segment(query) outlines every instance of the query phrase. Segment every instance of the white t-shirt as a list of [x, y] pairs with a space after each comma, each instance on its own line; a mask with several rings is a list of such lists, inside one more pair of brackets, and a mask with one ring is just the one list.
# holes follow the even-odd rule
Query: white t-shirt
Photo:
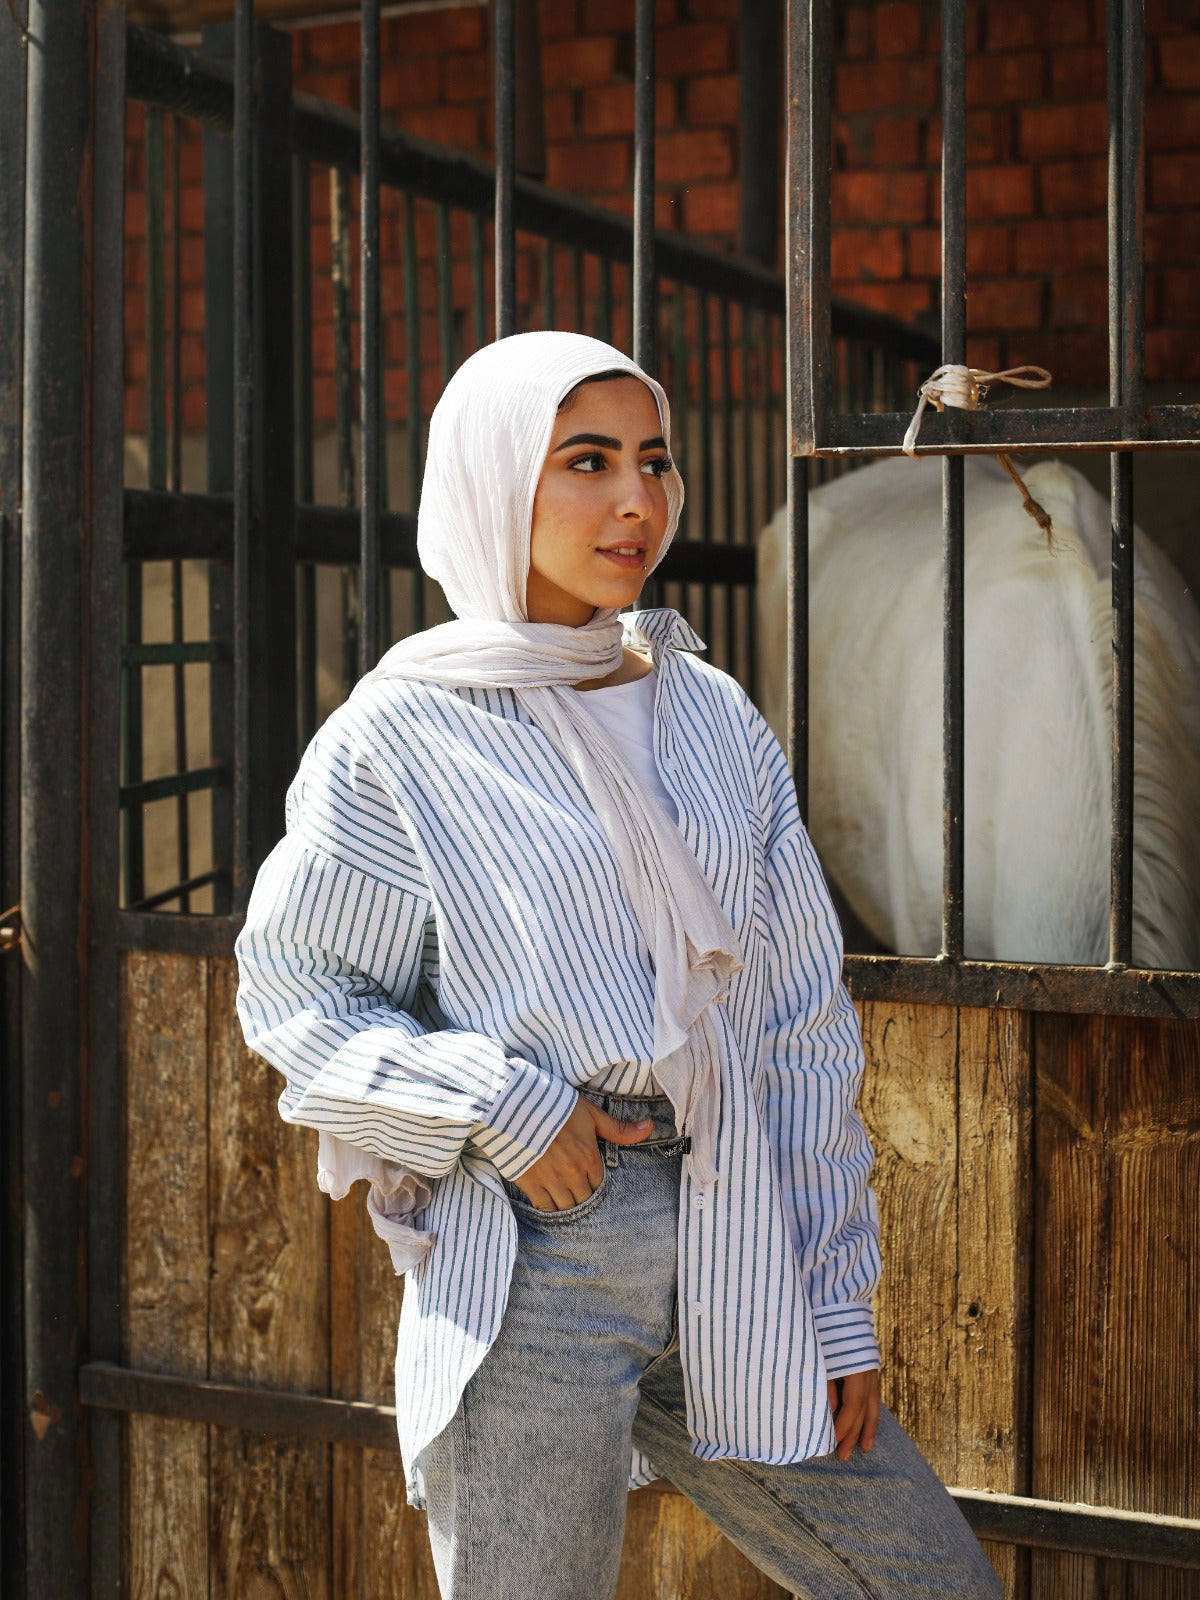
[[604, 727], [648, 792], [660, 802], [673, 822], [678, 820], [675, 803], [663, 785], [654, 754], [654, 711], [658, 680], [657, 668], [647, 674], [627, 683], [579, 691], [582, 702]]

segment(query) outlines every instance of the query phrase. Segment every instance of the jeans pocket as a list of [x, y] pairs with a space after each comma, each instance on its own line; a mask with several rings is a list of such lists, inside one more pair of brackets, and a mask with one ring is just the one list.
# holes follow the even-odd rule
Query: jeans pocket
[[562, 1226], [577, 1221], [597, 1208], [608, 1192], [611, 1183], [610, 1170], [606, 1164], [601, 1179], [595, 1190], [584, 1200], [573, 1206], [561, 1210], [545, 1211], [534, 1205], [517, 1185], [510, 1180], [504, 1179], [504, 1186], [514, 1212], [521, 1220], [534, 1223], [540, 1226]]

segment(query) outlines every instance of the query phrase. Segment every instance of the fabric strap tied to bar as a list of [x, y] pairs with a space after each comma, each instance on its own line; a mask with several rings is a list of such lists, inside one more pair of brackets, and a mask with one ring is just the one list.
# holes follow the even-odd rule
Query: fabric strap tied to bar
[[[926, 405], [931, 404], [941, 413], [947, 406], [959, 409], [975, 410], [985, 398], [990, 384], [1004, 382], [1018, 388], [1039, 389], [1048, 387], [1052, 380], [1050, 372], [1038, 366], [1028, 365], [996, 372], [989, 372], [958, 364], [945, 364], [937, 369], [918, 389], [919, 403], [904, 437], [902, 450], [911, 457], [915, 457], [918, 434]], [[1022, 494], [1024, 508], [1046, 535], [1048, 544], [1052, 539], [1052, 523], [1049, 514], [1031, 495], [1008, 455], [997, 452], [997, 459], [1012, 479]]]

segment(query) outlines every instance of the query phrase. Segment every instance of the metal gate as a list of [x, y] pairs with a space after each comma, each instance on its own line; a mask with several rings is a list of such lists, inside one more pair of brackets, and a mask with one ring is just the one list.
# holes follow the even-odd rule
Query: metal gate
[[[637, 2], [635, 199], [632, 225], [517, 175], [514, 0], [495, 4], [495, 168], [379, 128], [380, 0], [363, 4], [361, 119], [292, 93], [287, 41], [255, 25], [250, 0], [195, 53], [126, 24], [123, 4], [31, 0], [26, 33], [0, 17], [0, 494], [4, 692], [2, 905], [21, 958], [4, 962], [4, 1171], [1, 1526], [4, 1576], [33, 1597], [120, 1593], [123, 1568], [122, 1416], [142, 1412], [388, 1449], [395, 1435], [386, 1407], [132, 1369], [121, 1360], [125, 1092], [117, 1034], [120, 951], [229, 952], [255, 869], [281, 829], [283, 792], [316, 717], [316, 567], [344, 573], [347, 677], [374, 662], [388, 633], [422, 626], [435, 599], [413, 576], [421, 427], [418, 231], [427, 223], [440, 243], [436, 329], [443, 382], [470, 341], [586, 317], [666, 376], [680, 426], [719, 447], [720, 477], [703, 461], [689, 520], [651, 597], [694, 607], [722, 665], [753, 679], [753, 534], [786, 483], [790, 507], [791, 753], [804, 794], [807, 461], [895, 452], [908, 419], [901, 407], [927, 369], [965, 356], [964, 3], [943, 3], [943, 343], [833, 303], [829, 293], [831, 0], [788, 6], [788, 285], [761, 269], [654, 231], [654, 3]], [[1200, 442], [1197, 408], [1144, 406], [1140, 228], [1142, 16], [1134, 0], [1109, 0], [1111, 405], [1091, 411], [953, 413], [925, 422], [921, 450], [944, 455], [946, 724], [943, 954], [937, 961], [851, 956], [846, 970], [856, 997], [1192, 1019], [1200, 1015], [1200, 976], [1130, 969], [1132, 825], [1132, 500], [1135, 451]], [[1114, 686], [1111, 962], [1097, 969], [973, 962], [962, 958], [962, 452], [1088, 447], [1113, 451]], [[147, 251], [159, 251], [149, 287], [166, 297], [162, 118], [205, 126], [208, 455], [206, 489], [184, 493], [166, 420], [167, 324], [164, 298], [150, 309], [150, 486], [127, 490], [123, 464], [126, 102], [148, 106]], [[350, 178], [359, 179], [360, 326], [381, 329], [382, 194], [401, 191], [407, 352], [407, 507], [389, 508], [380, 338], [362, 338], [355, 460], [348, 270], [339, 307], [340, 505], [312, 503], [311, 355], [304, 336], [313, 169], [330, 177], [332, 250], [348, 249]], [[1200, 1566], [1197, 1523], [964, 1494], [963, 1507], [980, 1532], [1010, 1541]], [[144, 640], [140, 630], [142, 569], [149, 561], [169, 564], [172, 617], [182, 608], [183, 562], [206, 563], [207, 640]], [[142, 674], [153, 667], [173, 675], [174, 770], [147, 777], [140, 758]], [[190, 670], [209, 672], [209, 759], [192, 766], [178, 701]], [[173, 808], [174, 881], [150, 884], [144, 870], [146, 810]], [[471, 293], [458, 315], [448, 269], [460, 234]], [[202, 864], [188, 797], [209, 796]], [[518, 266], [541, 261], [539, 293], [519, 293]]]

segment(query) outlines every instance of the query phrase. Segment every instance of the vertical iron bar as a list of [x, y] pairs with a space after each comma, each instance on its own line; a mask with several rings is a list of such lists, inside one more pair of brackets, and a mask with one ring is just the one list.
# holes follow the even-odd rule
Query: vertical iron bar
[[[754, 410], [752, 400], [752, 360], [751, 315], [744, 303], [740, 308], [741, 440], [740, 465], [742, 489], [740, 543], [754, 544], [756, 529], [756, 500], [753, 465], [754, 459]], [[754, 594], [752, 590], [744, 593], [748, 611], [745, 635], [745, 687], [753, 697], [756, 685], [756, 630], [753, 608]]]
[[809, 0], [809, 4], [788, 6], [787, 68], [788, 72], [787, 182], [789, 386], [788, 447], [790, 454], [812, 454], [823, 437], [831, 401], [830, 212], [832, 40], [831, 33], [831, 0]]
[[636, 0], [635, 27], [635, 105], [633, 271], [633, 359], [646, 371], [654, 373], [657, 362], [657, 286], [654, 261], [655, 200], [655, 0]]
[[236, 0], [234, 24], [233, 332], [233, 411], [234, 431], [233, 484], [234, 533], [233, 582], [234, 706], [232, 891], [234, 911], [243, 910], [250, 890], [249, 808], [250, 690], [248, 647], [251, 626], [249, 580], [253, 479], [253, 216], [252, 199], [254, 122], [253, 0]]
[[[419, 282], [414, 204], [411, 194], [404, 195], [404, 270], [406, 397], [406, 430], [410, 509], [416, 511], [419, 499], [422, 463], [421, 440], [421, 372]], [[425, 625], [425, 598], [423, 575], [416, 569], [411, 575], [410, 632], [420, 631]]]
[[516, 332], [515, 146], [515, 51], [514, 0], [494, 0], [495, 233], [494, 246], [496, 336], [499, 340]]
[[87, 1499], [82, 1421], [76, 1398], [76, 1372], [85, 1335], [81, 1264], [86, 1261], [80, 1153], [84, 1150], [87, 1034], [82, 997], [87, 993], [85, 864], [83, 830], [86, 589], [90, 558], [91, 490], [89, 461], [80, 443], [90, 438], [90, 260], [93, 67], [90, 8], [33, 0], [29, 6], [26, 178], [22, 498], [21, 865], [23, 943], [21, 1002], [22, 1158], [20, 1176], [24, 1238], [24, 1418], [46, 1431], [26, 1454], [26, 1584], [28, 1595], [80, 1600], [88, 1594]]
[[554, 330], [556, 323], [554, 268], [554, 247], [552, 241], [546, 239], [543, 253], [542, 314], [543, 327], [547, 330]]
[[449, 210], [445, 204], [438, 203], [435, 214], [437, 302], [441, 379], [443, 387], [448, 383], [455, 369], [455, 355], [452, 256]]
[[[701, 462], [700, 472], [703, 513], [700, 532], [703, 541], [711, 542], [713, 535], [713, 496], [711, 390], [709, 329], [709, 302], [707, 294], [701, 290], [698, 296], [698, 403]], [[705, 582], [702, 589], [700, 632], [707, 642], [712, 630], [712, 599], [711, 586]]]
[[[182, 490], [181, 260], [181, 150], [182, 129], [179, 117], [173, 115], [170, 120], [170, 234], [169, 277], [170, 293], [168, 485], [177, 494]], [[172, 680], [175, 771], [182, 772], [188, 769], [186, 702], [186, 668], [180, 660], [172, 666]], [[185, 883], [191, 878], [189, 796], [181, 795], [176, 798], [176, 870], [179, 883]], [[184, 572], [182, 561], [173, 560], [170, 569], [171, 634], [174, 644], [182, 643], [184, 636], [183, 594]], [[180, 897], [179, 912], [190, 912], [190, 894], [185, 888]]]
[[181, 359], [182, 273], [181, 162], [182, 126], [179, 116], [171, 115], [170, 214], [170, 336], [169, 357], [170, 421], [168, 483], [172, 492], [182, 492], [182, 366]]
[[380, 507], [381, 397], [382, 393], [380, 300], [380, 156], [379, 152], [380, 88], [380, 0], [363, 0], [361, 15], [361, 105], [360, 266], [361, 288], [360, 335], [361, 488], [360, 495], [360, 599], [359, 674], [365, 674], [377, 662], [381, 649], [379, 523]]
[[787, 696], [788, 706], [787, 739], [788, 753], [802, 818], [807, 822], [809, 777], [808, 752], [809, 665], [808, 651], [809, 575], [808, 458], [790, 454], [787, 463], [787, 501], [788, 523], [787, 560], [787, 611], [788, 619]]
[[[86, 649], [87, 679], [83, 726], [87, 730], [88, 1062], [87, 1229], [88, 1357], [115, 1362], [121, 1359], [124, 1148], [124, 1113], [119, 1042], [119, 960], [115, 935], [119, 870], [120, 589], [122, 556], [124, 463], [124, 232], [126, 113], [126, 21], [123, 0], [97, 9], [95, 132], [93, 169], [91, 438], [92, 518]], [[117, 1595], [122, 1580], [125, 1530], [121, 1419], [91, 1412], [88, 1421], [91, 1482], [89, 1570], [91, 1596]], [[174, 185], [171, 223], [178, 238]]]
[[[722, 541], [727, 544], [734, 542], [734, 519], [735, 497], [732, 402], [732, 355], [729, 299], [722, 295], [719, 304], [719, 328], [721, 379], [720, 420], [722, 493]], [[724, 612], [725, 633], [723, 666], [726, 671], [733, 672], [734, 588], [726, 584]]]
[[473, 212], [470, 219], [471, 226], [472, 310], [472, 323], [474, 346], [477, 351], [486, 341], [487, 330], [483, 219]]
[[[0, 896], [6, 907], [20, 902], [21, 821], [19, 729], [21, 711], [20, 512], [22, 444], [22, 332], [24, 248], [27, 54], [18, 29], [0, 27]], [[25, 1454], [33, 1442], [24, 1403], [24, 1347], [22, 1204], [19, 1181], [9, 1181], [0, 1192], [0, 1461], [0, 1572], [14, 1574], [18, 1583], [14, 1600], [25, 1600], [24, 1497]], [[22, 963], [15, 957], [0, 964], [0, 1048], [8, 1069], [0, 1073], [0, 1157], [4, 1171], [18, 1179], [22, 1158], [22, 1097], [20, 1003]]]
[[[343, 168], [333, 168], [330, 172], [331, 269], [334, 311], [335, 398], [338, 472], [338, 505], [348, 508], [354, 505], [353, 378], [352, 361], [349, 179]], [[343, 638], [343, 689], [348, 690], [358, 675], [359, 653], [357, 571], [343, 567], [341, 577]]]
[[[232, 494], [234, 476], [233, 315], [233, 142], [227, 132], [206, 126], [203, 137], [205, 287], [204, 291], [206, 486], [210, 494]], [[213, 910], [226, 915], [232, 908], [233, 800], [231, 777], [234, 765], [233, 565], [214, 561], [208, 565], [209, 635], [222, 648], [220, 658], [209, 666], [209, 718], [211, 759], [230, 776], [212, 792], [211, 845], [213, 865], [222, 874], [213, 884]], [[203, 28], [200, 47], [205, 55], [224, 60], [233, 59], [233, 27], [225, 22]]]
[[[298, 156], [293, 159], [292, 184], [293, 241], [295, 405], [296, 499], [304, 505], [314, 501], [314, 451], [312, 317], [311, 207], [312, 172], [308, 160]], [[316, 567], [308, 561], [297, 567], [297, 604], [298, 734], [300, 745], [305, 747], [317, 729], [317, 650]]]
[[[689, 374], [689, 352], [686, 321], [686, 291], [684, 285], [677, 283], [675, 287], [674, 308], [674, 378], [672, 398], [672, 451], [686, 467], [688, 443], [690, 385]], [[687, 537], [688, 509], [685, 501], [678, 537]]]
[[145, 193], [147, 282], [146, 296], [148, 484], [152, 490], [164, 490], [167, 483], [166, 295], [164, 115], [159, 108], [147, 106], [144, 111], [146, 188]]
[[745, 0], [739, 7], [739, 101], [738, 122], [739, 166], [741, 172], [739, 230], [740, 254], [772, 268], [775, 264], [778, 244], [779, 148], [779, 116], [782, 73], [780, 58], [782, 0]]
[[[943, 855], [942, 956], [951, 960], [962, 959], [963, 939], [964, 574], [964, 458], [947, 456], [942, 462], [944, 583], [943, 594]], [[965, 361], [966, 233], [965, 81], [966, 23], [964, 0], [942, 0], [942, 360], [960, 364]]]

